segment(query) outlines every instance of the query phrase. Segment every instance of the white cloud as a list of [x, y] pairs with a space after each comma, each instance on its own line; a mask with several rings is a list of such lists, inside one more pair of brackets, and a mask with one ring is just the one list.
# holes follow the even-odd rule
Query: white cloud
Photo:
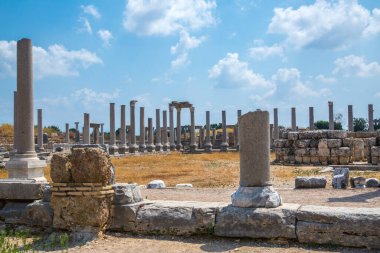
[[180, 34], [180, 38], [178, 43], [174, 46], [172, 46], [170, 50], [172, 55], [177, 55], [177, 56], [171, 63], [172, 68], [177, 68], [185, 65], [189, 63], [188, 56], [188, 52], [192, 49], [199, 47], [199, 45], [206, 39], [204, 36], [198, 37], [200, 38], [190, 36], [188, 32], [186, 31], [181, 31]]
[[[301, 73], [298, 69], [294, 68], [286, 69], [287, 68], [278, 69], [277, 73], [272, 76], [272, 80], [277, 84], [277, 87], [281, 88], [285, 85], [290, 86], [290, 93], [296, 95], [300, 97], [316, 97], [329, 94], [330, 90], [326, 88], [319, 89], [315, 89], [310, 82], [306, 82], [302, 81], [301, 77]], [[288, 90], [287, 86], [286, 89], [281, 90]]]
[[283, 47], [279, 45], [275, 44], [276, 45], [268, 46], [263, 46], [251, 47], [249, 50], [249, 52], [250, 56], [256, 59], [260, 60], [275, 56], [279, 56], [283, 58], [284, 58]]
[[209, 78], [216, 80], [218, 87], [233, 88], [239, 88], [258, 89], [256, 88], [272, 89], [274, 88], [272, 83], [259, 74], [254, 73], [248, 66], [246, 62], [239, 60], [239, 55], [236, 53], [227, 53], [226, 57], [218, 61], [209, 71]]
[[345, 77], [355, 76], [362, 77], [368, 77], [380, 75], [380, 65], [378, 62], [374, 61], [375, 62], [366, 63], [365, 59], [362, 57], [354, 55], [349, 55], [341, 58], [339, 58], [334, 62], [335, 64], [335, 68], [333, 71], [334, 74], [340, 74], [344, 76]]
[[106, 104], [112, 102], [112, 100], [118, 98], [120, 95], [120, 91], [116, 90], [112, 93], [101, 92], [97, 92], [91, 89], [87, 88], [83, 88], [74, 92], [71, 96], [72, 98], [78, 102], [80, 102], [84, 105], [87, 106], [95, 103], [96, 104]]
[[185, 0], [168, 0], [164, 1], [160, 0], [128, 0], [126, 6], [124, 13], [123, 25], [128, 31], [135, 32], [142, 35], [171, 35], [183, 30], [191, 31], [192, 30], [197, 30], [214, 24], [216, 22], [212, 12], [216, 7], [216, 2], [213, 0], [195, 0], [191, 1]]
[[106, 46], [107, 47], [111, 45], [110, 42], [111, 39], [113, 39], [113, 35], [112, 34], [109, 30], [103, 29], [100, 30], [99, 29], [97, 33], [100, 38], [103, 42], [103, 46]]
[[[78, 76], [80, 68], [86, 69], [92, 65], [97, 64], [102, 64], [102, 60], [95, 54], [85, 49], [75, 50], [68, 50], [61, 45], [53, 44], [46, 49], [37, 46], [33, 46], [33, 51], [34, 73], [37, 78], [42, 78], [48, 76]], [[14, 75], [16, 72], [16, 49], [17, 43], [14, 41], [0, 41], [0, 73], [4, 75]]]
[[335, 78], [331, 77], [324, 77], [326, 76], [319, 74], [321, 75], [317, 75], [315, 78], [315, 80], [320, 82], [330, 84], [335, 83], [338, 81]]
[[375, 98], [376, 97], [380, 98], [380, 92], [379, 92], [375, 94]]
[[101, 15], [97, 9], [94, 5], [89, 5], [83, 6], [82, 4], [81, 8], [83, 12], [83, 13], [88, 14], [97, 19], [100, 19], [101, 17]]
[[80, 16], [79, 21], [81, 24], [82, 22], [82, 27], [77, 30], [80, 32], [86, 32], [90, 34], [92, 34], [92, 28], [90, 23], [87, 18], [81, 17]]
[[338, 49], [346, 47], [362, 37], [379, 33], [380, 29], [378, 25], [380, 18], [379, 9], [374, 9], [372, 13], [355, 0], [341, 0], [337, 1], [327, 0], [317, 0], [314, 4], [301, 6], [297, 9], [290, 8], [276, 8], [268, 29], [268, 33], [279, 34], [284, 34], [287, 38], [287, 42], [298, 48], [310, 47], [311, 48], [331, 48]]

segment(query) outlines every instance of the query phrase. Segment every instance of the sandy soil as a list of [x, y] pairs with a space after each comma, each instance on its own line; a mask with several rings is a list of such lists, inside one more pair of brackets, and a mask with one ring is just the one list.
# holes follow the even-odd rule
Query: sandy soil
[[[367, 207], [371, 208], [375, 207], [380, 208], [380, 188], [352, 189], [341, 190], [329, 189], [305, 189], [277, 188], [285, 203], [295, 203], [307, 205], [343, 206], [352, 207]], [[215, 202], [231, 202], [230, 195], [237, 189], [211, 188], [199, 188], [183, 189], [167, 188], [165, 189], [142, 189], [142, 194], [145, 199], [154, 200], [176, 200], [181, 201], [185, 200], [192, 201]]]

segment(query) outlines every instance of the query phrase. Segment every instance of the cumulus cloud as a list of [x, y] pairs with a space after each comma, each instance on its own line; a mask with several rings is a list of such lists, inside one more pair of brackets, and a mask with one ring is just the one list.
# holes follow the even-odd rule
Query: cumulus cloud
[[373, 62], [367, 63], [364, 58], [359, 56], [353, 55], [349, 55], [341, 58], [339, 58], [334, 62], [335, 64], [335, 68], [333, 71], [334, 74], [340, 74], [344, 76], [345, 77], [355, 76], [360, 77], [370, 77], [380, 75], [380, 65], [379, 63], [375, 61]]
[[204, 36], [199, 37], [199, 38], [188, 35], [190, 34], [186, 31], [181, 31], [180, 33], [180, 37], [178, 42], [176, 45], [172, 46], [170, 50], [172, 55], [176, 55], [177, 56], [171, 63], [172, 68], [177, 68], [185, 65], [189, 63], [188, 56], [188, 52], [192, 49], [199, 47], [200, 44], [205, 40]]
[[275, 8], [271, 22], [268, 29], [269, 33], [285, 35], [288, 43], [298, 48], [327, 48], [340, 49], [348, 46], [360, 38], [380, 33], [379, 23], [380, 21], [380, 9], [375, 9], [371, 12], [361, 5], [355, 0], [341, 0], [337, 1], [329, 0], [317, 0], [314, 4], [301, 6], [297, 9], [290, 8]]
[[97, 19], [100, 19], [101, 18], [101, 14], [100, 13], [94, 5], [85, 5], [87, 6], [82, 5], [81, 8], [83, 12], [84, 13], [89, 15]]
[[257, 88], [272, 89], [274, 85], [269, 81], [259, 74], [255, 73], [248, 67], [248, 63], [243, 61], [239, 61], [239, 55], [236, 53], [227, 53], [227, 55], [216, 64], [209, 70], [209, 78], [216, 80], [217, 86], [227, 88], [234, 88], [257, 89]]
[[335, 78], [331, 77], [327, 77], [321, 74], [319, 76], [318, 74], [315, 78], [316, 81], [328, 84], [336, 83], [338, 81]]
[[185, 0], [168, 0], [164, 1], [160, 0], [128, 0], [125, 8], [123, 24], [128, 31], [135, 32], [141, 35], [162, 35], [164, 36], [174, 34], [180, 31], [185, 30], [189, 31], [196, 30], [212, 25], [216, 22], [212, 12], [216, 7], [216, 2], [213, 0], [195, 0], [191, 1]]
[[[330, 90], [326, 88], [317, 89], [312, 86], [312, 83], [303, 81], [301, 77], [301, 73], [298, 69], [294, 68], [280, 68], [272, 77], [273, 82], [275, 82], [279, 88], [285, 85], [290, 87], [290, 93], [298, 96], [305, 97], [316, 97], [329, 94]], [[286, 90], [289, 88], [286, 86]]]
[[113, 35], [112, 34], [109, 30], [103, 29], [100, 30], [99, 29], [97, 33], [100, 38], [103, 42], [103, 46], [107, 47], [111, 45], [109, 41], [113, 39]]
[[88, 19], [83, 17], [81, 17], [80, 16], [79, 21], [82, 25], [78, 30], [80, 32], [86, 32], [90, 34], [92, 34], [93, 33], [91, 25]]
[[276, 45], [268, 46], [261, 46], [251, 47], [249, 50], [249, 52], [250, 56], [256, 59], [261, 60], [271, 57], [278, 56], [284, 58], [284, 56], [283, 47], [279, 45], [275, 44]]
[[87, 88], [76, 90], [71, 96], [74, 100], [79, 101], [83, 104], [86, 105], [95, 104], [93, 103], [100, 104], [106, 104], [120, 96], [120, 91], [116, 90], [112, 93], [101, 92], [97, 92], [91, 89]]
[[[97, 64], [102, 64], [102, 60], [95, 54], [85, 49], [75, 50], [68, 50], [64, 47], [62, 45], [54, 44], [45, 49], [37, 46], [33, 46], [33, 51], [34, 73], [37, 78], [42, 78], [48, 76], [79, 76], [79, 69], [86, 69], [92, 65]], [[0, 41], [0, 73], [3, 75], [14, 75], [16, 72], [16, 48], [17, 44], [16, 41]]]

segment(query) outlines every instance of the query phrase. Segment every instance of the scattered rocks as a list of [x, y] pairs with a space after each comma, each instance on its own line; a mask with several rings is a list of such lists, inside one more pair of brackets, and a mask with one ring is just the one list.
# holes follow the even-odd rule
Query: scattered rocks
[[369, 188], [372, 187], [380, 187], [380, 180], [379, 180], [376, 178], [368, 178], [367, 180], [366, 178], [365, 185], [365, 186]]
[[164, 182], [165, 181], [159, 180], [154, 180], [152, 181], [147, 184], [147, 188], [150, 189], [155, 189], [166, 188], [166, 186]]
[[194, 186], [192, 184], [188, 183], [183, 183], [181, 184], [176, 184], [176, 188], [191, 188]]
[[299, 189], [300, 188], [325, 188], [327, 183], [326, 177], [296, 177], [295, 182], [295, 188]]
[[351, 177], [350, 180], [350, 184], [352, 188], [364, 188], [365, 186], [366, 179], [363, 177]]

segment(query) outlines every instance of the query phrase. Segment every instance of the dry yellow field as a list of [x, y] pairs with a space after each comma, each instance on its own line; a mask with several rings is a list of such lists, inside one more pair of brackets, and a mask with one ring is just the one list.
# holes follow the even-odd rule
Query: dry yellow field
[[[167, 186], [174, 186], [179, 183], [191, 183], [194, 187], [207, 188], [233, 188], [239, 185], [239, 153], [235, 152], [224, 153], [216, 152], [209, 154], [182, 154], [178, 153], [145, 155], [141, 156], [132, 156], [111, 158], [116, 170], [116, 176], [117, 182], [124, 182], [142, 184], [146, 184], [150, 181], [156, 179], [164, 180]], [[305, 166], [276, 166], [271, 166], [272, 177], [272, 181], [275, 187], [294, 187], [294, 179], [298, 176], [306, 176], [321, 175], [320, 171], [321, 167]], [[380, 178], [380, 172], [363, 172], [351, 171], [349, 176], [363, 176], [367, 178], [372, 177]], [[49, 182], [51, 181], [50, 176], [50, 165], [45, 169], [45, 175]], [[6, 178], [8, 173], [4, 170], [0, 170], [0, 178]], [[328, 187], [331, 181], [331, 173], [325, 173], [329, 178]], [[271, 158], [274, 159], [273, 153]]]

